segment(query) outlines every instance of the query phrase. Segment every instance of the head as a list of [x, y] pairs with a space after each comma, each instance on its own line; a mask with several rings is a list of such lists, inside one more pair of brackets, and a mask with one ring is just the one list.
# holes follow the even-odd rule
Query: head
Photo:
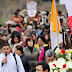
[[30, 33], [28, 30], [25, 30], [24, 33], [24, 35], [28, 36]]
[[2, 36], [2, 40], [6, 41], [7, 42], [8, 41], [7, 36]]
[[24, 36], [24, 32], [21, 32], [21, 38], [22, 40]]
[[24, 36], [22, 42], [23, 40], [23, 44], [27, 44], [26, 43], [27, 36]]
[[45, 31], [48, 32], [49, 32], [50, 28], [50, 26], [49, 25], [45, 25]]
[[28, 24], [27, 29], [31, 34], [32, 32], [32, 27], [33, 26], [29, 25]]
[[50, 49], [46, 51], [45, 54], [46, 62], [49, 63], [54, 61], [56, 56], [55, 52]]
[[19, 9], [17, 9], [17, 13], [20, 13], [21, 10]]
[[47, 41], [49, 37], [48, 38], [48, 34], [49, 33], [45, 32], [43, 34], [45, 38], [46, 42]]
[[44, 36], [41, 36], [41, 35], [37, 37], [37, 39], [39, 46], [42, 46], [44, 44], [45, 40]]
[[47, 63], [42, 61], [42, 62], [37, 63], [36, 68], [36, 72], [50, 72], [50, 69], [48, 64]]
[[15, 31], [14, 31], [11, 36], [12, 40], [12, 42], [11, 40], [12, 44], [16, 44], [20, 42], [21, 34], [19, 32]]
[[15, 14], [15, 17], [18, 17], [18, 12], [13, 13]]
[[34, 33], [32, 33], [33, 39], [36, 40], [36, 34]]
[[23, 47], [19, 45], [17, 45], [15, 49], [15, 53], [19, 55], [19, 57], [22, 53], [23, 55]]
[[0, 23], [0, 30], [2, 30], [2, 25]]
[[58, 10], [58, 14], [60, 17], [62, 12], [60, 10], [59, 12]]
[[48, 41], [48, 45], [50, 46], [51, 49], [51, 39], [49, 37]]
[[5, 54], [9, 54], [10, 52], [10, 48], [8, 43], [3, 43], [1, 46], [2, 52]]
[[35, 42], [32, 37], [28, 37], [26, 40], [26, 45], [32, 47], [34, 46]]

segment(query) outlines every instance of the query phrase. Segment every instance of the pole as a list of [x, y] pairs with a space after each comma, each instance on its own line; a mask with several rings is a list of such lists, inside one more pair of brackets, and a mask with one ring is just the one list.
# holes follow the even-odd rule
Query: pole
[[55, 12], [55, 17], [56, 27], [57, 39], [57, 45], [59, 49], [59, 44], [58, 33], [58, 29], [57, 20], [56, 9], [56, 5], [55, 0], [54, 0], [54, 4]]

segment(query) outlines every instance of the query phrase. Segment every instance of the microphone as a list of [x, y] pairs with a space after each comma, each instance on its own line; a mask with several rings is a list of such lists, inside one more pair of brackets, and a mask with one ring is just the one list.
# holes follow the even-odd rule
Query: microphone
[[[4, 55], [7, 57], [7, 54]], [[7, 63], [7, 62], [6, 61], [6, 63]]]
[[7, 54], [4, 55], [7, 57]]

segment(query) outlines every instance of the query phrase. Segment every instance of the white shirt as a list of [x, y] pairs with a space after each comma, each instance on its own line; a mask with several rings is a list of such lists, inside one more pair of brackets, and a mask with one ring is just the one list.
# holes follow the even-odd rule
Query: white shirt
[[21, 61], [20, 57], [16, 54], [17, 66], [16, 63], [15, 59], [12, 53], [8, 54], [7, 57], [7, 63], [5, 63], [2, 67], [2, 60], [6, 57], [4, 53], [1, 53], [0, 56], [0, 72], [17, 72], [17, 67], [18, 69], [18, 71], [21, 72], [25, 72], [24, 68]]

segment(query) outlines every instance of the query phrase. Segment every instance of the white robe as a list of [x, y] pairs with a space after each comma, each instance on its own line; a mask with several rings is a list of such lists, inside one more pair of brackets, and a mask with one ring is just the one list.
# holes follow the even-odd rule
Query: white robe
[[18, 69], [18, 71], [21, 72], [25, 72], [24, 68], [21, 61], [20, 57], [16, 54], [17, 66], [16, 63], [15, 59], [12, 53], [8, 54], [7, 57], [7, 63], [5, 63], [2, 67], [2, 60], [6, 57], [4, 53], [1, 53], [0, 56], [0, 72], [17, 72], [17, 67]]

